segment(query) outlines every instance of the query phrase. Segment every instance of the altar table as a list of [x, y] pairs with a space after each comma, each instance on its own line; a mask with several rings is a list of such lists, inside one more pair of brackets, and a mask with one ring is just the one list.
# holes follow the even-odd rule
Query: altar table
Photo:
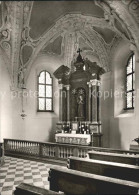
[[56, 142], [63, 143], [75, 144], [82, 145], [89, 145], [91, 141], [91, 137], [90, 134], [79, 134], [63, 133], [59, 133], [55, 135]]

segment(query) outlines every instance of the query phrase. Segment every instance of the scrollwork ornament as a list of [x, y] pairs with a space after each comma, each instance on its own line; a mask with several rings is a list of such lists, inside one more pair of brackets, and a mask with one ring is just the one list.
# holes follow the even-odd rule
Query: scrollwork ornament
[[2, 33], [3, 37], [7, 38], [8, 36], [8, 32], [6, 30], [2, 31]]
[[7, 42], [2, 42], [1, 45], [3, 49], [4, 49], [10, 59], [11, 51], [11, 47], [9, 43]]
[[3, 42], [2, 45], [3, 49], [7, 50], [11, 47], [10, 46], [8, 42]]
[[130, 4], [129, 3], [129, 1], [127, 0], [122, 0], [122, 3], [126, 5]]
[[33, 1], [25, 1], [24, 4], [24, 24], [25, 26], [29, 26], [29, 24], [31, 13], [32, 8], [33, 4]]
[[130, 12], [134, 17], [138, 23], [139, 25], [139, 1], [137, 0], [133, 0], [129, 5], [129, 10]]
[[139, 1], [137, 0], [133, 0], [129, 5], [129, 9], [130, 9], [132, 13], [132, 11], [135, 12], [139, 12]]
[[130, 13], [134, 16], [137, 22], [139, 23], [139, 1], [137, 0], [133, 0], [129, 5], [129, 9]]
[[1, 42], [6, 41], [10, 41], [10, 32], [7, 28], [6, 30], [4, 30], [0, 32], [1, 36]]

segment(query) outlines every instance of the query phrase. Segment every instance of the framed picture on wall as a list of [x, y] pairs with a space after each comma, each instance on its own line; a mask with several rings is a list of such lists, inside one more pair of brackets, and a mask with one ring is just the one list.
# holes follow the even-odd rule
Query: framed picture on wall
[[78, 123], [76, 122], [72, 122], [71, 130], [73, 131], [77, 131], [78, 129]]

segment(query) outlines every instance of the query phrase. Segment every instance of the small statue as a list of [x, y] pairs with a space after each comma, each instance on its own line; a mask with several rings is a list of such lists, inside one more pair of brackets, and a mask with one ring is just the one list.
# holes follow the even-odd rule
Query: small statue
[[136, 138], [133, 140], [131, 141], [134, 141], [138, 143], [139, 146], [139, 137], [137, 138]]
[[78, 117], [85, 117], [84, 106], [85, 102], [84, 97], [81, 93], [77, 98], [78, 110]]

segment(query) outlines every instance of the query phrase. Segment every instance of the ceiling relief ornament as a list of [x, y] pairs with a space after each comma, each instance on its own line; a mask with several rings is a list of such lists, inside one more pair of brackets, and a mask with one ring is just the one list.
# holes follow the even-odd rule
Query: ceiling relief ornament
[[129, 11], [133, 16], [138, 24], [139, 24], [139, 1], [138, 0], [134, 0], [130, 2], [129, 5]]
[[134, 0], [130, 1], [129, 0], [125, 1], [125, 0], [120, 1], [110, 0], [106, 0], [107, 3], [110, 7], [116, 13], [126, 26], [129, 32], [131, 33], [132, 37], [130, 40], [133, 44], [135, 44], [139, 52], [139, 38], [138, 34], [139, 30], [139, 25], [137, 21], [138, 19], [138, 6], [139, 2]]
[[79, 36], [78, 32], [74, 31], [73, 32], [69, 32], [67, 31], [64, 36], [63, 41], [64, 48], [63, 46], [63, 48], [64, 62], [66, 66], [71, 67], [71, 63], [72, 61], [75, 57], [76, 52], [79, 46]]
[[[108, 29], [113, 30], [115, 31], [111, 24], [108, 22], [103, 18], [98, 18], [90, 16], [85, 16], [81, 14], [68, 14], [58, 20], [52, 28], [51, 28], [39, 38], [37, 44], [33, 49], [32, 55], [27, 63], [27, 78], [29, 74], [29, 73], [35, 59], [44, 46], [46, 47], [49, 43], [55, 40], [56, 38], [57, 37], [61, 35], [64, 37], [64, 36], [68, 36], [71, 41], [68, 41], [67, 48], [63, 48], [65, 49], [64, 53], [70, 53], [65, 51], [70, 49], [67, 49], [70, 48], [72, 53], [73, 54], [68, 55], [67, 58], [65, 56], [65, 62], [67, 65], [71, 63], [71, 57], [72, 57], [74, 52], [78, 46], [78, 42], [75, 35], [76, 34], [80, 33], [82, 30], [88, 28], [90, 31], [90, 27], [92, 27], [92, 32], [94, 31], [93, 28], [93, 26], [99, 27], [103, 29], [107, 28]], [[104, 67], [108, 66], [107, 64], [106, 66], [106, 61], [104, 64], [104, 56], [102, 59]], [[106, 51], [104, 55], [108, 55]], [[106, 42], [105, 44], [103, 39], [103, 43], [106, 45]], [[109, 46], [106, 46], [106, 49], [108, 47], [109, 49]], [[65, 34], [68, 32], [70, 34]], [[117, 30], [116, 33], [117, 34], [118, 34]], [[30, 38], [29, 38], [30, 40], [32, 39]], [[100, 39], [99, 42], [101, 42]], [[108, 67], [106, 68], [109, 69]]]
[[[23, 8], [23, 28], [21, 34], [21, 42], [20, 55], [20, 59], [21, 65], [25, 67], [25, 65], [29, 58], [33, 52], [34, 47], [36, 47], [37, 43], [40, 40], [35, 40], [31, 39], [31, 37], [29, 35], [30, 28], [29, 25], [31, 14], [32, 9], [33, 5], [33, 1], [24, 1]], [[28, 53], [28, 56], [25, 61], [24, 59], [25, 53], [24, 54], [25, 48], [27, 49], [26, 53]]]
[[20, 56], [21, 42], [21, 35], [24, 24], [27, 25], [29, 24], [28, 20], [29, 18], [29, 14], [28, 14], [30, 10], [29, 10], [31, 6], [27, 10], [27, 5], [31, 5], [32, 3], [33, 2], [29, 2], [23, 1], [25, 2], [19, 1], [5, 1], [1, 3], [2, 9], [2, 25], [0, 29], [0, 45], [3, 49], [7, 55], [8, 60], [9, 58], [8, 66], [8, 70], [10, 74], [11, 78], [11, 82], [12, 84], [11, 89], [17, 88], [19, 80], [21, 70], [23, 69], [21, 61], [19, 57]]
[[[109, 23], [112, 28], [112, 30], [113, 30], [121, 37], [126, 40], [130, 40], [132, 37], [130, 32], [126, 26], [123, 22], [114, 11], [114, 10], [111, 9], [108, 4], [103, 1], [95, 0], [95, 4], [102, 8], [104, 10], [104, 14], [105, 20]], [[122, 31], [118, 29], [116, 25], [116, 22], [117, 20], [122, 27], [128, 36], [129, 37], [125, 36], [125, 35]]]
[[137, 0], [130, 0], [132, 1], [128, 0], [122, 0], [123, 5], [126, 6], [126, 7], [133, 16], [138, 24], [139, 24], [139, 1]]
[[95, 53], [99, 56], [100, 64], [100, 66], [104, 68], [106, 72], [110, 70], [108, 56], [107, 50], [106, 50], [104, 42], [102, 42], [102, 41], [99, 37], [95, 31], [90, 30], [90, 28], [85, 28], [81, 33], [84, 38], [84, 39], [88, 40], [94, 49]]
[[[16, 21], [17, 32], [19, 33], [19, 45], [16, 47], [20, 49], [17, 52], [18, 57], [18, 61], [14, 62], [14, 67], [15, 69], [14, 74], [15, 76], [14, 83], [15, 86], [17, 82], [17, 86], [21, 88], [25, 86], [25, 78], [24, 80], [26, 69], [25, 62], [23, 58], [21, 58], [25, 56], [23, 52], [23, 48], [28, 42], [32, 42], [29, 39], [29, 32], [30, 28], [28, 27], [30, 19], [31, 12], [33, 4], [33, 2], [31, 1], [29, 2], [25, 1], [23, 2], [19, 2], [19, 4], [17, 4], [16, 15], [17, 16]], [[27, 50], [28, 53], [27, 54], [31, 53]], [[29, 45], [33, 46], [30, 44], [29, 44]], [[20, 15], [19, 13], [20, 11]], [[32, 54], [32, 51], [31, 52]]]
[[23, 23], [24, 27], [28, 27], [29, 25], [31, 14], [32, 9], [33, 5], [34, 2], [32, 1], [24, 1], [24, 9], [23, 7], [24, 11], [23, 15], [24, 14], [23, 16], [23, 20], [24, 22]]
[[0, 40], [0, 44], [2, 48], [3, 48], [7, 55], [10, 60], [11, 53], [11, 49], [10, 36], [10, 31], [7, 29], [6, 29], [0, 32], [0, 34], [1, 39]]
[[11, 61], [12, 65], [12, 71], [13, 69], [12, 74], [13, 76], [12, 81], [14, 86], [18, 86], [18, 78], [19, 74], [18, 73], [18, 69], [22, 68], [21, 67], [19, 56], [20, 55], [21, 39], [21, 34], [23, 26], [23, 6], [24, 2], [20, 2], [22, 1], [18, 2], [13, 2], [12, 5], [14, 12], [13, 18], [12, 21], [12, 30], [11, 34], [12, 38], [12, 60], [11, 58], [12, 62]]
[[[12, 15], [13, 11], [10, 6], [11, 6], [11, 3], [9, 2], [1, 2], [2, 18], [2, 25], [0, 29], [0, 45], [3, 49], [7, 55], [7, 56], [10, 61], [11, 53], [11, 32], [12, 28], [11, 27], [11, 23], [12, 17], [10, 16], [10, 12]], [[8, 68], [9, 70], [9, 67]]]
[[20, 62], [19, 61], [19, 56], [21, 40], [21, 34], [23, 22], [23, 2], [8, 1], [6, 2], [2, 2], [2, 9], [3, 7], [2, 14], [2, 18], [3, 24], [0, 30], [0, 36], [1, 34], [0, 40], [0, 44], [2, 48], [3, 48], [9, 59], [9, 63], [8, 68], [11, 78], [12, 88], [16, 86], [17, 86], [18, 70]]

